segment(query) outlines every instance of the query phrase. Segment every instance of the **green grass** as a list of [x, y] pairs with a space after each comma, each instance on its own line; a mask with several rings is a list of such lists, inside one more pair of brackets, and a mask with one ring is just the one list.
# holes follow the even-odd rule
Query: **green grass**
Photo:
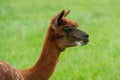
[[0, 0], [0, 60], [3, 60], [8, 62], [19, 69], [25, 69], [31, 67], [35, 63], [38, 58], [40, 54], [45, 36], [45, 32], [46, 32], [49, 25], [49, 22], [52, 16], [64, 9], [69, 10], [70, 8], [71, 12], [71, 14], [67, 17], [69, 18], [76, 21], [80, 23], [80, 27], [79, 28], [89, 33], [90, 37], [90, 43], [87, 45], [83, 47], [78, 47], [70, 48], [63, 52], [60, 58], [59, 62], [53, 75], [50, 80], [120, 80], [120, 26], [120, 1], [118, 0], [88, 0], [90, 1], [82, 0], [75, 1], [73, 0], [58, 0], [60, 1], [54, 0], [4, 0]]

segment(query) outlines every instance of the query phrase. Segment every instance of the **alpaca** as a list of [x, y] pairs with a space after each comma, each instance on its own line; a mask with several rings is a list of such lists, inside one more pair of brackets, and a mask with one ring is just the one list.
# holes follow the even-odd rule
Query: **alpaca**
[[64, 10], [62, 11], [56, 15], [51, 19], [50, 25], [47, 32], [43, 47], [40, 58], [38, 60], [35, 64], [35, 65], [30, 68], [26, 70], [18, 70], [7, 63], [3, 61], [0, 61], [0, 80], [49, 80], [49, 79], [52, 75], [55, 69], [55, 67], [58, 62], [59, 56], [60, 58], [60, 53], [66, 49], [67, 47], [80, 46], [86, 45], [88, 43], [89, 39], [88, 40], [89, 35], [83, 31], [76, 28], [79, 26], [77, 22], [74, 21], [67, 18], [66, 17], [70, 12], [71, 11], [66, 11]]

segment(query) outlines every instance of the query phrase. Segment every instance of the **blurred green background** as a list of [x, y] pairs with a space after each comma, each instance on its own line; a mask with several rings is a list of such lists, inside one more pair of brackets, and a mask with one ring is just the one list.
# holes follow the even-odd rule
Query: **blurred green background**
[[61, 56], [58, 64], [55, 71], [50, 80], [120, 80], [120, 8], [120, 0], [88, 0], [90, 1], [84, 0], [32, 0], [0, 0], [0, 60], [3, 60], [8, 62], [19, 69], [26, 69], [34, 65], [40, 54], [47, 29], [49, 25], [49, 22], [52, 17], [53, 16], [59, 12], [64, 9], [67, 10], [71, 10], [71, 12], [68, 17], [69, 18], [78, 22], [80, 25], [79, 29], [80, 29], [86, 32], [90, 35], [90, 40], [89, 44], [83, 47], [79, 47], [69, 48], [63, 52]]

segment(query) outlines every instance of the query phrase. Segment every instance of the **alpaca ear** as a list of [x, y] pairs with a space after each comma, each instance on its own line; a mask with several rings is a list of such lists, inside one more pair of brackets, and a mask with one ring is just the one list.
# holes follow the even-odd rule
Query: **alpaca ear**
[[63, 16], [64, 17], [65, 10], [62, 11], [58, 14], [57, 15], [54, 23], [55, 23], [56, 26], [60, 26], [60, 25], [62, 21]]
[[70, 10], [69, 10], [64, 13], [64, 17], [66, 17], [70, 12]]

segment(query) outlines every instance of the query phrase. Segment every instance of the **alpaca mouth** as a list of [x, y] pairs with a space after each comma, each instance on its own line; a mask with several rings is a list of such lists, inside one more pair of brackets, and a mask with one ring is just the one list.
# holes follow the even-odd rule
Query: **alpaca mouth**
[[75, 41], [76, 45], [78, 46], [82, 46], [83, 45], [83, 41], [82, 40], [80, 41]]
[[84, 40], [76, 41], [75, 42], [77, 46], [81, 46], [86, 45], [89, 41], [87, 38], [86, 40], [82, 41]]

